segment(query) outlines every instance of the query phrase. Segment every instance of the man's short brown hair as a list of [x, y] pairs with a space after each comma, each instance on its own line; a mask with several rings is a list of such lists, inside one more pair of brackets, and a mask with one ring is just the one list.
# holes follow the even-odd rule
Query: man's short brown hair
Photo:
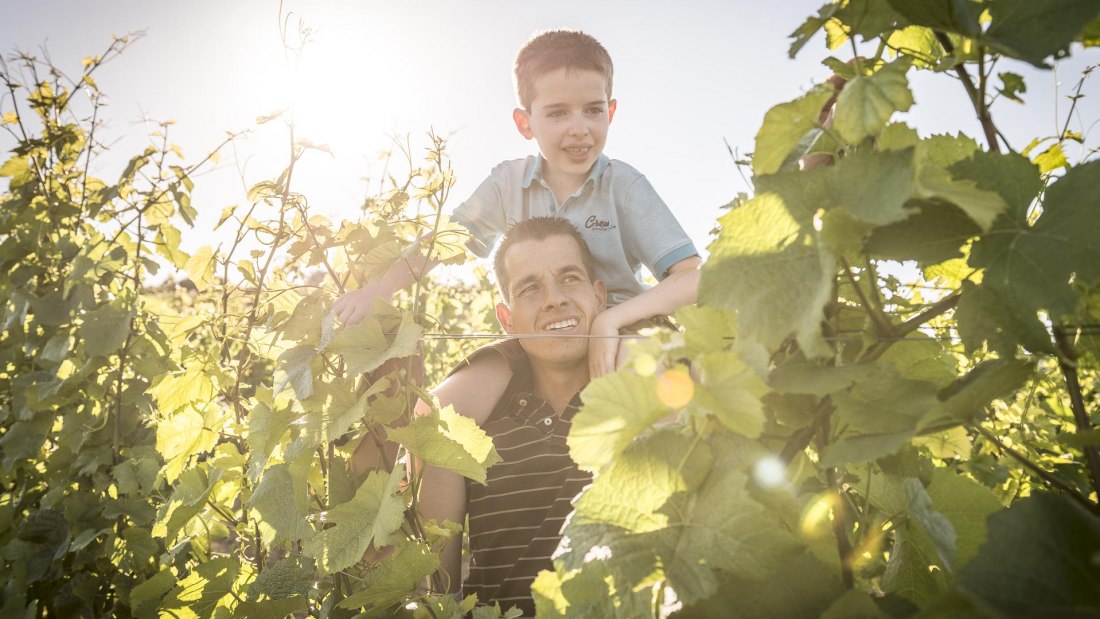
[[508, 289], [510, 281], [505, 265], [505, 257], [508, 250], [512, 245], [531, 240], [540, 241], [555, 236], [566, 236], [574, 239], [579, 247], [584, 268], [589, 279], [594, 279], [594, 258], [583, 236], [569, 220], [558, 217], [535, 217], [515, 223], [504, 235], [494, 255], [494, 272], [503, 298], [506, 303], [511, 301]]
[[607, 98], [611, 99], [613, 75], [613, 64], [610, 56], [604, 47], [593, 37], [580, 31], [568, 30], [551, 30], [535, 34], [520, 50], [515, 58], [514, 73], [517, 98], [522, 108], [529, 111], [535, 95], [534, 84], [536, 80], [546, 74], [561, 68], [597, 71], [606, 78]]

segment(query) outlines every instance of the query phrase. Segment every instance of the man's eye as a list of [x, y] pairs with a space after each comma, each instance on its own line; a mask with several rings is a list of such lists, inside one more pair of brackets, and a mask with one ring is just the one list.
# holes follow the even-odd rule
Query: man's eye
[[522, 288], [518, 294], [518, 296], [525, 296], [534, 292], [537, 290], [537, 286], [532, 285]]
[[563, 278], [563, 283], [568, 284], [572, 284], [579, 283], [581, 280], [579, 276], [573, 275], [568, 275]]

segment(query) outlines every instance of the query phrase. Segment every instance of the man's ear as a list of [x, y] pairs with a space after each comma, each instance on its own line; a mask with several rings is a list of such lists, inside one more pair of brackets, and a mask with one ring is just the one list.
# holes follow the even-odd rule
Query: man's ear
[[594, 287], [598, 302], [598, 306], [600, 310], [606, 309], [607, 297], [607, 290], [605, 284], [600, 280], [595, 280]]
[[529, 113], [521, 108], [515, 108], [513, 112], [513, 117], [517, 130], [524, 138], [529, 140], [533, 139], [534, 135], [530, 128], [529, 117]]
[[505, 303], [498, 303], [496, 306], [496, 315], [499, 323], [506, 333], [513, 334], [513, 329], [511, 321], [510, 310]]
[[617, 107], [617, 99], [610, 99], [608, 106], [608, 124], [610, 124], [615, 114]]

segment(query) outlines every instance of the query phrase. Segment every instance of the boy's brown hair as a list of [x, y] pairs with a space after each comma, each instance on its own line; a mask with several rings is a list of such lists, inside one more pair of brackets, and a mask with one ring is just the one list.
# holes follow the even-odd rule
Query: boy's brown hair
[[536, 80], [546, 74], [561, 68], [587, 70], [593, 70], [605, 76], [608, 100], [611, 98], [613, 75], [613, 63], [606, 49], [593, 37], [580, 31], [568, 30], [551, 30], [535, 34], [520, 50], [515, 58], [514, 71], [517, 98], [523, 109], [528, 110], [535, 96], [534, 85]]

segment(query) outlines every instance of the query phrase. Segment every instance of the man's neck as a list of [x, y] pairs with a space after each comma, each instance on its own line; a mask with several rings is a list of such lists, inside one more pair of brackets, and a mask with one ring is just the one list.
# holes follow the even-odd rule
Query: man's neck
[[532, 369], [534, 388], [534, 393], [551, 405], [555, 412], [560, 415], [565, 409], [573, 398], [589, 381], [589, 373], [587, 363], [573, 365], [565, 367], [541, 364], [532, 359]]

